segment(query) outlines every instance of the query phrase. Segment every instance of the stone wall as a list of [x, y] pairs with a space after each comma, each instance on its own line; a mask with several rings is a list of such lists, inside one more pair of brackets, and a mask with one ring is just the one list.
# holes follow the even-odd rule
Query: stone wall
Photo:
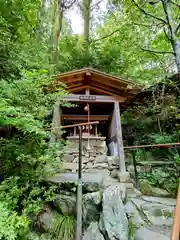
[[[83, 139], [82, 144], [82, 168], [83, 172], [95, 173], [96, 172], [101, 172], [105, 174], [110, 175], [114, 169], [118, 169], [119, 167], [119, 157], [107, 156], [107, 149], [106, 142], [104, 137], [100, 137], [96, 138], [94, 136], [94, 140], [93, 138], [89, 140], [90, 149], [88, 149], [88, 140], [87, 138]], [[75, 137], [69, 137], [69, 143], [66, 147], [65, 149], [65, 153], [63, 159], [63, 171], [66, 172], [77, 172], [78, 168], [79, 152], [79, 139]]]

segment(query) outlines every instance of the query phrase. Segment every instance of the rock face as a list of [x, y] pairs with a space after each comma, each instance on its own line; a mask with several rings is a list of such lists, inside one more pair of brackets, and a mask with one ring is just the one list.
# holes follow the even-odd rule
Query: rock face
[[163, 235], [152, 231], [145, 228], [141, 228], [139, 229], [138, 229], [135, 237], [137, 237], [134, 239], [139, 240], [169, 240], [169, 238]]
[[129, 219], [130, 217], [132, 221], [135, 225], [139, 226], [140, 225], [144, 225], [145, 223], [142, 217], [141, 217], [139, 212], [133, 204], [133, 203], [129, 201], [129, 202], [126, 203], [125, 207], [125, 211]]
[[111, 186], [106, 189], [105, 190], [103, 194], [103, 205], [102, 203], [103, 208], [101, 218], [101, 232], [102, 230], [104, 236], [106, 236], [106, 239], [111, 240], [128, 240], [128, 222], [127, 217], [124, 210], [124, 206], [121, 197], [121, 188], [117, 186]]
[[53, 202], [54, 205], [57, 210], [61, 213], [65, 215], [75, 215], [76, 213], [76, 196], [71, 194], [71, 195], [58, 194], [55, 196], [55, 200]]
[[158, 203], [166, 205], [175, 207], [176, 203], [176, 199], [170, 198], [162, 198], [158, 197], [146, 196], [141, 196], [143, 197], [141, 198], [147, 202], [156, 203]]
[[100, 232], [98, 227], [98, 223], [96, 222], [92, 222], [88, 228], [85, 232], [83, 237], [82, 240], [105, 240], [103, 236]]
[[173, 222], [173, 219], [174, 207], [170, 206], [168, 206], [156, 203], [147, 203], [149, 204], [144, 204], [142, 207], [142, 209], [144, 213], [147, 217], [150, 222], [154, 225], [161, 225], [172, 226]]
[[96, 192], [85, 194], [83, 197], [83, 225], [86, 227], [88, 227], [91, 222], [99, 221], [100, 215], [101, 202], [102, 198], [101, 196], [101, 192], [99, 191], [100, 192]]
[[41, 231], [47, 232], [51, 227], [53, 220], [53, 219], [55, 216], [55, 212], [48, 206], [47, 206], [42, 210], [43, 211], [39, 213], [37, 217], [37, 226], [39, 230], [40, 228], [40, 232]]
[[155, 197], [151, 198], [153, 197], [146, 198], [148, 197], [142, 197], [142, 199], [138, 199], [132, 198], [131, 200], [132, 202], [136, 207], [140, 213], [142, 213], [145, 218], [147, 222], [153, 225], [166, 226], [172, 226], [173, 221], [174, 205], [173, 207], [171, 202], [168, 206], [168, 203], [167, 199], [165, 200], [164, 200], [158, 197], [156, 201], [156, 199]]

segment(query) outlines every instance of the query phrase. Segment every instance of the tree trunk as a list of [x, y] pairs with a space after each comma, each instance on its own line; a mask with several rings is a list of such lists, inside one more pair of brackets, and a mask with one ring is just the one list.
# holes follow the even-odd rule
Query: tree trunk
[[57, 0], [53, 0], [51, 1], [52, 15], [52, 24], [50, 37], [49, 42], [49, 54], [50, 56], [49, 61], [52, 62], [54, 52], [55, 36], [56, 38], [55, 34], [56, 24], [57, 8], [58, 4], [57, 6]]
[[62, 0], [58, 0], [58, 24], [56, 32], [55, 41], [54, 47], [53, 58], [53, 62], [57, 61], [56, 60], [56, 58], [58, 50], [58, 46], [60, 37], [61, 29], [62, 31], [63, 14], [63, 10], [61, 4], [62, 6]]
[[89, 40], [90, 24], [90, 6], [91, 0], [83, 0], [83, 10], [84, 26], [84, 38], [87, 43]]
[[161, 0], [162, 2], [163, 7], [166, 17], [166, 18], [168, 25], [170, 36], [170, 41], [174, 52], [175, 60], [178, 72], [180, 75], [180, 42], [177, 36], [175, 24], [175, 21], [173, 20], [172, 7], [172, 1], [170, 0]]
[[175, 54], [175, 59], [178, 71], [180, 77], [180, 40], [179, 42], [178, 37], [174, 43], [174, 48], [173, 46]]

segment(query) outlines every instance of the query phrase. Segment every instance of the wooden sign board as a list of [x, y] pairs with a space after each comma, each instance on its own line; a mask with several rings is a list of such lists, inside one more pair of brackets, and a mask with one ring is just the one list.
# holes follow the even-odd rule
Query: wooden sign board
[[80, 97], [79, 95], [79, 100], [84, 100], [82, 101], [86, 100], [91, 101], [95, 101], [96, 100], [96, 96], [90, 95], [81, 95]]

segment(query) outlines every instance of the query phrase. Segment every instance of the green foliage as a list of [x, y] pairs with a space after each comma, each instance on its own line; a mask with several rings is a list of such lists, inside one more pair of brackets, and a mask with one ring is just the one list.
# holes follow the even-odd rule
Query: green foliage
[[72, 216], [64, 215], [57, 214], [53, 221], [51, 231], [52, 239], [63, 240], [74, 240], [75, 236], [75, 220]]
[[[56, 59], [52, 65], [51, 36], [55, 36], [54, 31], [58, 21], [53, 22], [53, 10], [57, 1], [51, 1], [48, 5], [46, 1], [36, 0], [7, 0], [1, 0], [0, 5], [0, 128], [0, 177], [2, 181], [0, 185], [0, 239], [6, 240], [17, 239], [36, 239], [27, 235], [30, 223], [29, 217], [31, 213], [38, 212], [44, 202], [53, 199], [55, 189], [47, 185], [44, 181], [45, 176], [53, 174], [61, 165], [56, 159], [56, 150], [63, 152], [64, 141], [60, 141], [56, 144], [49, 144], [51, 133], [51, 118], [52, 108], [57, 98], [65, 93], [61, 88], [54, 92], [54, 82], [49, 76], [56, 73], [87, 67], [92, 67], [105, 72], [131, 79], [146, 86], [163, 79], [172, 72], [170, 66], [173, 58], [168, 55], [159, 55], [146, 52], [142, 50], [143, 46], [158, 50], [170, 51], [170, 45], [165, 36], [164, 31], [159, 31], [159, 26], [155, 25], [152, 19], [142, 14], [130, 4], [131, 0], [123, 1], [114, 1], [115, 7], [108, 7], [106, 16], [98, 19], [100, 24], [93, 29], [92, 37], [86, 45], [82, 36], [72, 34], [70, 24], [63, 18], [63, 27], [57, 48]], [[178, 123], [179, 117], [179, 100], [177, 96], [164, 94], [163, 87], [149, 99], [134, 109], [129, 110], [123, 118], [123, 123], [128, 124], [132, 127], [136, 143], [157, 143], [178, 141], [179, 137]], [[54, 226], [54, 230], [61, 239], [71, 239], [74, 235], [74, 220], [66, 216], [59, 216]], [[142, 176], [148, 178], [152, 185], [160, 185], [174, 191], [175, 187], [175, 177], [170, 171], [166, 179], [159, 172], [155, 172], [150, 176]], [[151, 12], [163, 18], [163, 11], [159, 6], [153, 7], [146, 3], [145, 7]], [[178, 152], [165, 151], [163, 157], [167, 155], [169, 159], [179, 162], [179, 156]], [[152, 153], [158, 158], [162, 157], [162, 153], [157, 151]], [[177, 10], [173, 9], [173, 15], [177, 15]], [[143, 154], [139, 152], [139, 160]], [[165, 181], [169, 177], [169, 184]], [[50, 238], [47, 236], [41, 236], [43, 238]]]
[[[151, 171], [153, 172], [147, 173], [142, 173], [138, 176], [141, 180], [147, 180], [150, 185], [152, 186], [161, 188], [166, 190], [172, 194], [174, 196], [176, 196], [178, 188], [179, 182], [180, 177], [178, 169], [178, 167], [176, 171], [174, 168], [164, 168], [164, 170], [156, 168]], [[145, 185], [142, 181], [141, 188], [141, 189], [144, 193], [144, 190], [147, 194], [148, 190], [148, 184], [146, 184], [147, 182], [145, 181]]]
[[[9, 82], [2, 80], [0, 86], [1, 91], [0, 118], [1, 128], [3, 136], [0, 140], [1, 144], [0, 149], [0, 158], [1, 164], [0, 175], [5, 179], [0, 186], [0, 201], [6, 200], [6, 207], [12, 218], [9, 222], [14, 223], [17, 219], [17, 223], [11, 231], [12, 237], [4, 235], [4, 239], [17, 239], [16, 236], [21, 236], [25, 237], [23, 230], [28, 230], [28, 221], [26, 216], [33, 213], [37, 213], [41, 209], [43, 202], [48, 201], [53, 199], [55, 188], [51, 187], [44, 183], [44, 177], [53, 174], [60, 167], [60, 163], [56, 159], [56, 151], [62, 151], [64, 145], [63, 141], [53, 144], [49, 144], [51, 130], [51, 126], [49, 122], [45, 121], [46, 116], [52, 111], [53, 105], [57, 97], [64, 94], [64, 90], [58, 88], [56, 92], [50, 92], [54, 82], [48, 76], [46, 70], [30, 71], [21, 70], [21, 77], [18, 79], [13, 79]], [[4, 220], [4, 229], [0, 229], [0, 234], [9, 234], [5, 232], [6, 223]]]
[[16, 212], [9, 210], [8, 206], [7, 205], [7, 199], [5, 203], [5, 201], [0, 201], [0, 239], [4, 239], [13, 240], [20, 239], [24, 240], [28, 233], [28, 231], [29, 221], [25, 215], [23, 214], [19, 216]]

